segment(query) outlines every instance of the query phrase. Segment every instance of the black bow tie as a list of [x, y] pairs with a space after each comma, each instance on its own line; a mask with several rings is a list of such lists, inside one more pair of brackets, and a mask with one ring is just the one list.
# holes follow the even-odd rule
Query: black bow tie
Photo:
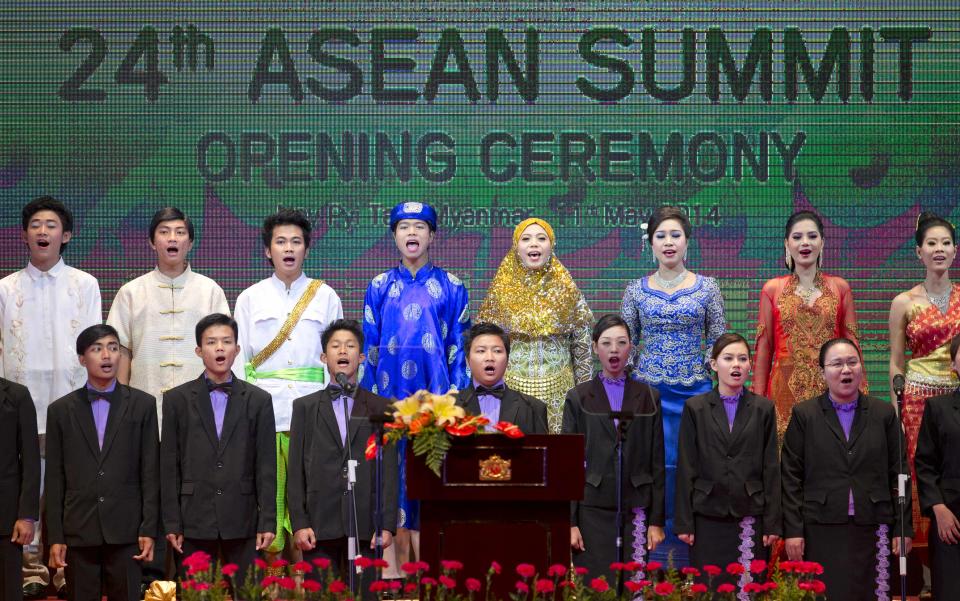
[[476, 389], [477, 395], [480, 396], [486, 395], [493, 396], [499, 399], [503, 398], [505, 387], [502, 383], [491, 388], [489, 388], [482, 386], [478, 386]]
[[218, 390], [223, 392], [229, 396], [232, 391], [232, 381], [222, 383], [218, 383], [207, 381], [207, 386], [208, 392], [212, 392]]
[[104, 400], [110, 403], [113, 399], [113, 395], [114, 391], [100, 391], [89, 388], [87, 388], [87, 397], [88, 401], [92, 403], [97, 400]]

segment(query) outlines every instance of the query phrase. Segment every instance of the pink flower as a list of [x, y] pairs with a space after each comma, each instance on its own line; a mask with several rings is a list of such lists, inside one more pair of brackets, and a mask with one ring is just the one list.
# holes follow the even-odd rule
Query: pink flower
[[430, 567], [428, 563], [424, 561], [418, 561], [414, 563], [418, 566], [418, 569], [424, 571], [424, 572], [429, 571]]
[[279, 579], [275, 576], [265, 576], [261, 581], [261, 588], [268, 588], [273, 585], [276, 584]]
[[186, 580], [182, 582], [181, 587], [184, 590], [193, 590], [196, 583], [192, 580]]
[[708, 564], [703, 566], [703, 572], [709, 576], [714, 577], [720, 574], [721, 570], [717, 565]]
[[188, 568], [187, 572], [187, 576], [192, 576], [202, 572], [206, 572], [210, 567], [210, 563], [195, 563]]
[[194, 589], [200, 591], [204, 591], [209, 590], [210, 586], [210, 584], [205, 582], [196, 582]]
[[385, 592], [389, 589], [389, 585], [386, 581], [382, 580], [378, 580], [371, 583], [369, 587], [369, 591], [373, 593], [380, 593]]
[[211, 557], [210, 555], [202, 551], [196, 551], [183, 559], [182, 564], [185, 566], [189, 567], [196, 564], [209, 564]]
[[536, 594], [546, 594], [553, 593], [555, 589], [554, 582], [550, 579], [542, 578], [536, 581]]
[[590, 583], [590, 588], [596, 592], [601, 593], [606, 592], [610, 588], [608, 584], [604, 578], [593, 578]]
[[449, 589], [453, 589], [456, 588], [456, 580], [444, 574], [438, 577], [439, 583], [442, 586]]
[[718, 586], [716, 592], [723, 594], [732, 593], [736, 590], [733, 584], [727, 583], [723, 583]]
[[406, 562], [400, 566], [402, 571], [408, 575], [413, 575], [417, 573], [420, 569], [416, 562]]
[[457, 571], [463, 569], [463, 563], [459, 561], [453, 560], [441, 560], [441, 566], [442, 570], [447, 571]]
[[221, 568], [221, 571], [224, 576], [231, 577], [237, 572], [238, 568], [237, 564], [230, 563], [225, 565]]
[[302, 582], [302, 586], [305, 591], [312, 592], [318, 592], [322, 589], [322, 585], [318, 582], [310, 579], [306, 579]]
[[257, 569], [262, 570], [267, 569], [268, 565], [263, 559], [257, 558], [255, 559], [254, 560], [254, 564]]
[[402, 583], [398, 580], [388, 580], [389, 588], [392, 591], [399, 591], [402, 587]]
[[654, 592], [658, 595], [662, 596], [666, 596], [672, 594], [675, 588], [673, 584], [669, 581], [661, 582], [654, 586]]
[[270, 567], [275, 568], [281, 568], [286, 566], [290, 563], [286, 560], [284, 559], [277, 559], [270, 564]]
[[706, 585], [702, 583], [694, 583], [690, 588], [690, 592], [694, 594], [703, 594], [708, 592], [708, 589]]
[[515, 585], [515, 589], [519, 592], [525, 594], [529, 593], [529, 586], [525, 582], [521, 581], [517, 581]]
[[575, 568], [575, 573], [580, 576], [584, 576], [588, 573], [588, 569], [584, 567], [578, 566], [576, 567]]
[[726, 568], [726, 572], [731, 575], [738, 576], [744, 573], [745, 569], [743, 565], [739, 563], [730, 563]]
[[341, 580], [337, 579], [330, 582], [328, 586], [328, 592], [335, 594], [341, 594], [347, 590], [347, 585]]
[[280, 588], [291, 591], [296, 589], [296, 581], [291, 577], [283, 577], [279, 578], [277, 582]]
[[471, 592], [478, 592], [481, 588], [481, 583], [478, 579], [474, 578], [467, 578], [465, 582], [466, 589]]
[[496, 574], [501, 574], [502, 568], [500, 564], [496, 561], [492, 561], [489, 570], [490, 571]]
[[755, 559], [750, 562], [749, 571], [752, 573], [761, 573], [765, 571], [767, 566], [766, 560]]
[[659, 570], [662, 568], [662, 564], [660, 562], [656, 561], [652, 561], [647, 564], [647, 570], [651, 572]]
[[363, 556], [357, 556], [355, 559], [355, 565], [361, 569], [361, 570], [369, 568], [373, 565], [373, 559]]
[[431, 577], [426, 576], [421, 579], [420, 583], [422, 586], [433, 587], [437, 585], [437, 580]]
[[294, 570], [299, 572], [308, 573], [312, 571], [313, 567], [310, 562], [304, 561], [300, 561], [294, 564]]
[[688, 576], [696, 577], [700, 576], [700, 572], [697, 568], [693, 567], [684, 567], [680, 570], [682, 574]]
[[526, 563], [521, 563], [516, 566], [516, 573], [525, 579], [530, 578], [534, 576], [536, 572], [536, 568], [532, 564]]
[[547, 574], [551, 577], [561, 578], [566, 575], [567, 571], [567, 567], [561, 564], [555, 564], [550, 566], [549, 566]]
[[417, 583], [411, 582], [407, 582], [403, 587], [404, 592], [408, 593], [412, 593], [417, 591], [419, 587]]

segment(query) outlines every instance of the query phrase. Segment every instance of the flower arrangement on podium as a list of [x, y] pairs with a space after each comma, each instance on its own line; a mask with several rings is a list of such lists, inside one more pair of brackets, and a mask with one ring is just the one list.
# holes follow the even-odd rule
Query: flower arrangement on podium
[[[441, 395], [422, 390], [405, 399], [394, 403], [393, 421], [385, 424], [384, 444], [397, 441], [407, 436], [412, 444], [412, 450], [415, 456], [423, 456], [426, 466], [439, 477], [442, 463], [454, 439], [485, 433], [490, 421], [486, 417], [468, 414], [464, 409], [456, 404], [456, 396], [451, 392]], [[502, 421], [494, 425], [494, 433], [500, 433], [511, 438], [520, 438], [525, 434], [513, 423]], [[369, 461], [376, 457], [376, 434], [372, 434], [367, 442], [365, 455]]]

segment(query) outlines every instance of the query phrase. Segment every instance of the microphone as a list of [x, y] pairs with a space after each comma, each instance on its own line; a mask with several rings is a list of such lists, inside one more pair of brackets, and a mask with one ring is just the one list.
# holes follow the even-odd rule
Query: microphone
[[901, 374], [896, 374], [893, 379], [893, 385], [894, 393], [899, 396], [903, 394], [905, 387], [905, 377]]
[[335, 379], [345, 393], [350, 394], [355, 390], [355, 385], [350, 382], [347, 377], [345, 373], [341, 372], [337, 372], [335, 375]]

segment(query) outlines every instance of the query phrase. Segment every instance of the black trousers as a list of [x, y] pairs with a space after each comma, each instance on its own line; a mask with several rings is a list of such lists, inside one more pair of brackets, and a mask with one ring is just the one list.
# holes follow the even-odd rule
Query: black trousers
[[[610, 570], [609, 565], [617, 560], [617, 551], [616, 542], [618, 534], [615, 509], [601, 508], [580, 504], [578, 511], [578, 522], [585, 549], [584, 551], [574, 551], [573, 562], [576, 566], [586, 568], [589, 574], [588, 579], [606, 576], [607, 582], [613, 587], [618, 575]], [[631, 508], [624, 508], [623, 562], [633, 561], [634, 547], [634, 528], [633, 523], [634, 515]], [[649, 560], [649, 553], [644, 549], [644, 564]]]
[[12, 534], [0, 535], [0, 592], [4, 601], [21, 601], [23, 581], [21, 570], [22, 564], [22, 546], [9, 541]]
[[[878, 546], [877, 525], [856, 525], [852, 518], [845, 524], [804, 524], [805, 544], [804, 560], [817, 562], [823, 566], [824, 572], [819, 578], [826, 586], [825, 596], [830, 600], [857, 601], [875, 601], [878, 575]], [[889, 572], [897, 562], [892, 552], [887, 558], [890, 563]], [[893, 528], [889, 528], [888, 539], [893, 538]]]
[[177, 575], [181, 578], [186, 578], [186, 569], [182, 564], [182, 560], [196, 551], [202, 551], [211, 556], [211, 562], [215, 563], [220, 559], [221, 565], [236, 564], [238, 569], [234, 577], [234, 583], [240, 586], [244, 583], [247, 575], [248, 569], [252, 564], [256, 556], [256, 537], [237, 539], [190, 539], [185, 537], [182, 544], [183, 555], [178, 557]]
[[[309, 551], [303, 551], [304, 560], [312, 562], [314, 559], [323, 558], [330, 560], [333, 575], [349, 585], [349, 570], [354, 568], [350, 564], [348, 558], [347, 537], [338, 539], [318, 540], [315, 548]], [[375, 568], [368, 568], [360, 574], [354, 574], [355, 586], [362, 598], [371, 600], [377, 598], [376, 594], [369, 592], [369, 585], [377, 579]], [[374, 550], [369, 548], [369, 538], [360, 538], [358, 552], [365, 557], [373, 558]], [[315, 566], [314, 570], [315, 579], [319, 580], [318, 570]]]
[[960, 599], [960, 544], [946, 544], [939, 538], [935, 519], [931, 521], [929, 540], [931, 559], [932, 593], [936, 601], [945, 601]]
[[140, 553], [138, 543], [131, 544], [86, 546], [68, 545], [66, 555], [66, 588], [68, 601], [100, 601], [102, 592], [106, 593], [108, 601], [136, 601], [140, 599], [140, 588], [142, 573], [141, 563], [132, 558]]

